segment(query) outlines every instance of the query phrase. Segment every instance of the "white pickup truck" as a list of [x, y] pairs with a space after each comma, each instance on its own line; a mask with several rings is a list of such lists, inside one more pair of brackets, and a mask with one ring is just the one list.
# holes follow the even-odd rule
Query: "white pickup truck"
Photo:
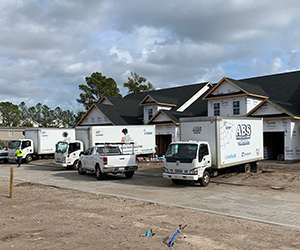
[[116, 143], [102, 143], [88, 148], [80, 157], [78, 164], [78, 173], [82, 175], [88, 172], [95, 172], [97, 180], [101, 180], [105, 178], [106, 174], [111, 173], [113, 174], [124, 173], [126, 178], [132, 178], [134, 174], [137, 169], [137, 160], [135, 154], [123, 154], [120, 146], [121, 142], [116, 145]]

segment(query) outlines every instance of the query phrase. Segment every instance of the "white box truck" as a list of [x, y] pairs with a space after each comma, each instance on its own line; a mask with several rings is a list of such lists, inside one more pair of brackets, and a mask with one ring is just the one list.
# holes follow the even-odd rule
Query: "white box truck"
[[191, 118], [180, 118], [181, 141], [177, 142], [172, 142], [169, 146], [164, 159], [164, 170], [163, 177], [172, 180], [175, 185], [184, 180], [193, 181], [198, 181], [204, 186], [208, 185], [211, 176], [217, 174], [218, 170], [233, 166], [238, 166], [243, 172], [247, 172], [251, 171], [256, 172], [257, 165], [257, 161], [263, 159], [263, 123], [262, 119], [258, 118], [230, 117], [195, 117]]
[[78, 169], [78, 160], [81, 152], [85, 151], [90, 147], [94, 146], [98, 143], [126, 143], [122, 145], [123, 154], [132, 154], [132, 147], [130, 143], [134, 143], [134, 155], [151, 155], [155, 154], [155, 126], [151, 125], [118, 125], [116, 126], [82, 126], [75, 128], [76, 137], [75, 141], [64, 142], [64, 141], [58, 143], [56, 147], [55, 159], [54, 163], [63, 167]]
[[18, 148], [21, 147], [23, 154], [23, 158], [29, 163], [33, 158], [37, 158], [47, 156], [54, 156], [56, 143], [61, 140], [67, 141], [71, 140], [75, 140], [75, 129], [57, 128], [25, 128], [25, 139], [19, 139], [10, 141], [9, 145], [8, 154], [8, 160], [16, 160], [15, 153]]

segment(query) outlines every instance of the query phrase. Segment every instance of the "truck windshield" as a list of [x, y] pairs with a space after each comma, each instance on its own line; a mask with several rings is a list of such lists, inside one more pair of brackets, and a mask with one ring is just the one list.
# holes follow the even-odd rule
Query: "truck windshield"
[[56, 153], [65, 153], [67, 149], [68, 145], [68, 143], [66, 142], [58, 142], [56, 145]]
[[16, 149], [20, 147], [21, 145], [21, 141], [17, 140], [13, 140], [9, 142], [9, 149]]
[[177, 143], [179, 144], [170, 144], [167, 150], [165, 157], [167, 162], [176, 162], [178, 159], [180, 162], [187, 163], [191, 163], [196, 157], [197, 149], [198, 145], [196, 144], [183, 144]]

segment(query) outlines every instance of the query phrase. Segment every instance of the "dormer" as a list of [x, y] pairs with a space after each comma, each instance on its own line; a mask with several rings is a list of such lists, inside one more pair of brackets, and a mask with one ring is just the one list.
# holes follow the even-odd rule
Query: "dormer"
[[240, 81], [228, 78], [224, 78], [218, 83], [204, 96], [203, 100], [207, 100], [208, 116], [244, 116], [260, 103], [264, 100], [268, 98], [267, 94], [258, 86], [252, 85], [244, 81]]
[[159, 110], [169, 110], [173, 108], [171, 107], [176, 107], [177, 100], [173, 98], [156, 96], [154, 97], [150, 95], [148, 95], [140, 102], [139, 106], [142, 106], [143, 108], [143, 121], [145, 125]]

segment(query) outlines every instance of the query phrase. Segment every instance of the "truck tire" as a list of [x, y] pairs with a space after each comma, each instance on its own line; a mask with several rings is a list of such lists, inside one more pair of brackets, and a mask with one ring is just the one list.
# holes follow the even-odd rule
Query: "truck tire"
[[27, 155], [25, 159], [27, 163], [30, 163], [31, 162], [33, 158], [32, 159], [32, 155], [28, 154], [30, 155]]
[[257, 162], [253, 162], [249, 165], [251, 165], [251, 172], [253, 173], [257, 173]]
[[210, 180], [210, 174], [209, 172], [205, 170], [203, 174], [203, 177], [199, 180], [201, 185], [204, 187], [205, 187], [209, 184]]
[[77, 170], [78, 168], [78, 160], [77, 160], [73, 163], [72, 168], [72, 169]]
[[96, 165], [95, 169], [96, 175], [97, 180], [103, 180], [105, 178], [105, 174], [101, 172], [101, 170], [99, 166], [100, 165]]
[[242, 172], [245, 173], [249, 173], [251, 170], [251, 166], [248, 162], [247, 164], [242, 165]]
[[125, 172], [125, 175], [126, 179], [129, 179], [133, 177], [134, 173], [134, 171], [128, 171], [130, 172]]
[[78, 172], [81, 176], [82, 175], [86, 174], [86, 171], [83, 170], [82, 164], [80, 161], [78, 164]]
[[171, 179], [172, 183], [176, 185], [180, 185], [182, 183], [181, 180], [175, 179]]

